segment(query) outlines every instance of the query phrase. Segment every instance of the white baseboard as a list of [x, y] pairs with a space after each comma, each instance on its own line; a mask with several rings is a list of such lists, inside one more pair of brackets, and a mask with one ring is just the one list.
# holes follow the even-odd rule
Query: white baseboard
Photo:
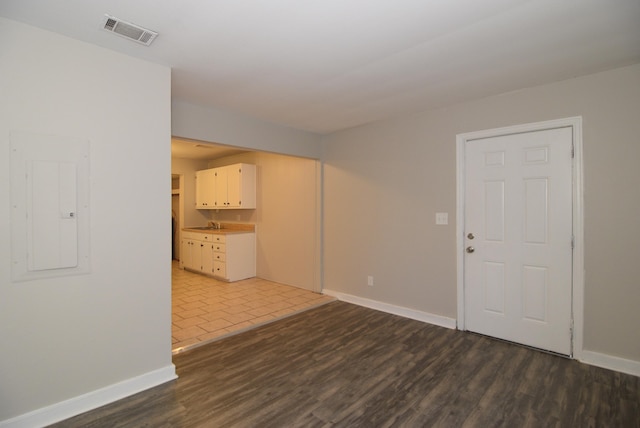
[[6, 420], [0, 422], [0, 427], [22, 428], [43, 427], [58, 422], [129, 396], [177, 378], [175, 371], [175, 365], [171, 365], [91, 392], [77, 397]]
[[[335, 297], [339, 300], [365, 307], [440, 326], [452, 329], [456, 329], [456, 320], [451, 318], [445, 317], [373, 300], [360, 297], [328, 289], [324, 289], [323, 294]], [[640, 362], [586, 350], [582, 350], [576, 357], [580, 362], [591, 365], [628, 374], [640, 377]]]
[[583, 350], [578, 358], [580, 362], [591, 365], [628, 374], [640, 377], [640, 362], [591, 351]]
[[335, 297], [339, 300], [365, 307], [396, 315], [451, 329], [456, 329], [456, 320], [454, 319], [421, 311], [364, 298], [327, 289], [323, 289], [323, 294]]

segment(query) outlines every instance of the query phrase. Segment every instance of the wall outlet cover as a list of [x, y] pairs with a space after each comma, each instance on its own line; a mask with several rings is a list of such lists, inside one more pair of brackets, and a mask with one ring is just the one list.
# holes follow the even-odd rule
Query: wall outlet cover
[[436, 225], [448, 225], [448, 213], [444, 212], [438, 212], [440, 213], [436, 213]]

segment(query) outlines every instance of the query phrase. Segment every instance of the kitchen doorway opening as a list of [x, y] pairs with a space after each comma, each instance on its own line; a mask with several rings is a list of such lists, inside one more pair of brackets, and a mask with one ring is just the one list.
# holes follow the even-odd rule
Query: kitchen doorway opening
[[183, 199], [184, 185], [184, 175], [180, 174], [172, 174], [171, 181], [172, 215], [172, 260], [180, 261], [180, 249], [181, 231], [184, 226], [183, 220], [184, 216], [184, 203]]
[[[181, 177], [179, 197], [181, 201], [177, 214], [177, 236], [183, 228], [207, 226], [209, 222], [232, 223], [249, 223], [256, 226], [256, 278], [230, 283], [218, 281], [214, 278], [180, 269], [178, 261], [172, 261], [172, 291], [173, 321], [172, 336], [175, 353], [204, 341], [208, 341], [231, 334], [334, 300], [321, 294], [321, 250], [322, 166], [320, 160], [236, 148], [202, 141], [172, 138], [172, 179]], [[196, 209], [195, 171], [220, 167], [236, 163], [256, 164], [256, 209], [218, 209], [208, 210]]]

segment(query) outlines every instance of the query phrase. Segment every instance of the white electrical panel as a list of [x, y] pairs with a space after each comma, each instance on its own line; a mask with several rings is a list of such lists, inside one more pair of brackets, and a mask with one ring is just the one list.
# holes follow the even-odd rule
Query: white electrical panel
[[78, 236], [76, 212], [77, 208], [77, 165], [72, 162], [44, 161], [29, 161], [27, 170], [27, 262], [29, 271], [36, 271], [52, 269], [75, 268], [78, 264]]
[[11, 186], [12, 278], [17, 281], [84, 273], [89, 272], [89, 142], [83, 139], [25, 133], [12, 133]]

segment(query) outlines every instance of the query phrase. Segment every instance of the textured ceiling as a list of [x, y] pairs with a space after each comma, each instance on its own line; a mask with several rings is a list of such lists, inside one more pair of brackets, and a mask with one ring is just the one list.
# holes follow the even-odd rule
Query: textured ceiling
[[[640, 62], [640, 0], [278, 0], [1, 0], [0, 15], [124, 53], [173, 67], [172, 95], [175, 99], [245, 114], [268, 121], [318, 133], [327, 133], [385, 118], [397, 116]], [[161, 33], [149, 48], [101, 30], [101, 22], [105, 13]]]

